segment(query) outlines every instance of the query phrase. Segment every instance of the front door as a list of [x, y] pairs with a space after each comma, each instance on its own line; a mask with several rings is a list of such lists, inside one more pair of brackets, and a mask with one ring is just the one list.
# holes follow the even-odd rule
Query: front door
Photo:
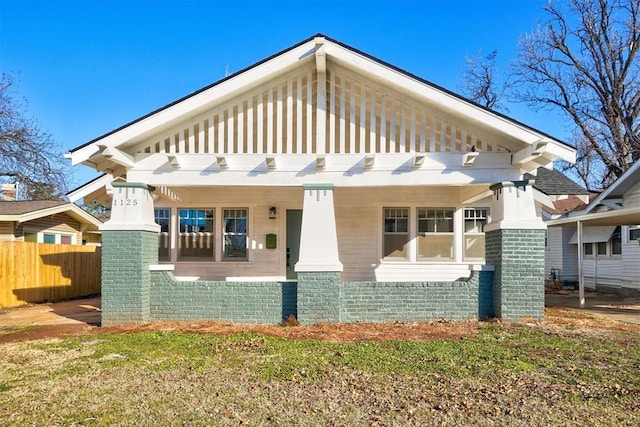
[[299, 259], [300, 240], [302, 220], [302, 210], [286, 210], [286, 274], [287, 280], [297, 280], [297, 274], [295, 271], [295, 265]]

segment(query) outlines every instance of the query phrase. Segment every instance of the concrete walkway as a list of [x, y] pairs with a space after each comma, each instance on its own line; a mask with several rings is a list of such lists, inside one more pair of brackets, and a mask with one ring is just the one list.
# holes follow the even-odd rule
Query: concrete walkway
[[568, 309], [590, 313], [605, 316], [612, 319], [628, 323], [640, 324], [640, 298], [626, 298], [616, 295], [611, 294], [585, 293], [585, 308], [579, 308], [579, 296], [577, 291], [565, 291], [562, 293], [549, 293], [545, 295], [545, 307], [551, 307], [568, 308]]

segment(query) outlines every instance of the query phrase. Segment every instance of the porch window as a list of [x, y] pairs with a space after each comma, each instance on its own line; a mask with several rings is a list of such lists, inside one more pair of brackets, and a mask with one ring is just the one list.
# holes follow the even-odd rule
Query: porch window
[[181, 259], [204, 260], [212, 260], [214, 256], [214, 215], [215, 211], [212, 209], [179, 209], [179, 227], [178, 254]]
[[384, 235], [383, 237], [384, 257], [404, 258], [408, 258], [409, 228], [409, 208], [384, 208]]
[[166, 261], [170, 260], [170, 209], [154, 209], [155, 222], [160, 225], [160, 231], [158, 237], [158, 259], [162, 261]]
[[231, 261], [240, 261], [247, 260], [247, 242], [248, 222], [247, 209], [223, 209], [223, 259]]
[[425, 208], [418, 208], [417, 212], [418, 230], [418, 258], [429, 259], [439, 259], [454, 260], [454, 208], [439, 209]]
[[43, 243], [51, 244], [55, 244], [56, 242], [56, 238], [55, 234], [51, 234], [45, 233], [43, 235]]
[[489, 208], [464, 208], [464, 260], [480, 260], [484, 259], [485, 253], [485, 242], [484, 227], [488, 221]]

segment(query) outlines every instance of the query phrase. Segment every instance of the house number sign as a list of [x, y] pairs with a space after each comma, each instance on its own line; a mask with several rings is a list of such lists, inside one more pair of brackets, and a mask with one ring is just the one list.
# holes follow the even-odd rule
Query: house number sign
[[124, 199], [119, 199], [121, 200], [115, 199], [113, 201], [113, 205], [114, 207], [119, 206], [137, 206], [139, 201], [137, 198], [132, 199], [128, 198]]

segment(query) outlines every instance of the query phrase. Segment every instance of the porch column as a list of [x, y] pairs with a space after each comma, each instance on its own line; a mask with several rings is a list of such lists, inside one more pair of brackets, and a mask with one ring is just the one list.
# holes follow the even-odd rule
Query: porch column
[[150, 296], [150, 278], [149, 265], [158, 263], [158, 233], [161, 227], [155, 223], [151, 193], [154, 188], [142, 183], [122, 182], [113, 182], [113, 200], [110, 220], [104, 223], [100, 228], [102, 234], [102, 325], [111, 325], [148, 322], [149, 318]]
[[340, 273], [344, 268], [339, 260], [332, 184], [304, 184], [303, 210], [300, 243], [299, 260], [294, 267], [298, 278], [298, 319], [300, 323], [307, 324], [322, 322], [340, 322]]
[[486, 264], [495, 265], [494, 282], [494, 312], [496, 316], [508, 320], [521, 320], [526, 318], [541, 319], [544, 315], [544, 246], [546, 225], [537, 215], [533, 195], [532, 180], [499, 182], [489, 187], [493, 192], [491, 213], [492, 221], [485, 226]]

